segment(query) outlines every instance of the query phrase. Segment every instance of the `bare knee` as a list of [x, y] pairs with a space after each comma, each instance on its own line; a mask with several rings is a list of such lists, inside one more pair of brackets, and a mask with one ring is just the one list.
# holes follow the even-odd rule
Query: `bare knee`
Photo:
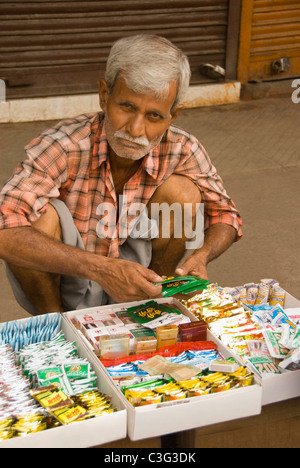
[[183, 203], [201, 203], [201, 194], [199, 189], [189, 178], [182, 175], [173, 174], [164, 182], [158, 187], [153, 196], [150, 202], [165, 202], [172, 203], [176, 202]]
[[186, 236], [193, 232], [199, 210], [199, 206], [201, 202], [201, 193], [197, 186], [189, 179], [185, 176], [174, 174], [167, 179], [155, 192], [149, 202], [148, 209], [149, 217], [158, 221], [159, 232], [158, 239], [164, 239], [163, 244], [174, 237], [185, 243]]
[[58, 240], [62, 240], [62, 233], [60, 223], [60, 219], [58, 214], [54, 207], [49, 203], [47, 210], [32, 226], [36, 229], [45, 234]]

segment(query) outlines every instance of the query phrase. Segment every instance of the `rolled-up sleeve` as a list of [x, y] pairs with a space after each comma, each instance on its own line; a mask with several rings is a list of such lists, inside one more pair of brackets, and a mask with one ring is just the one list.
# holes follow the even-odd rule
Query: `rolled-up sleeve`
[[4, 229], [18, 227], [30, 226], [46, 211], [49, 200], [53, 198], [58, 198], [60, 194], [59, 190], [62, 184], [66, 180], [67, 174], [67, 160], [65, 152], [63, 148], [58, 141], [47, 135], [34, 139], [25, 149], [27, 158], [17, 166], [12, 176], [4, 186], [0, 193], [0, 229]]

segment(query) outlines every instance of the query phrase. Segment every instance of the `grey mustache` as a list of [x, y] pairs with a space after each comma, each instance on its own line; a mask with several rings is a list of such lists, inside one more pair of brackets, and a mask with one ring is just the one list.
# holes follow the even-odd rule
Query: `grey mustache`
[[151, 143], [149, 143], [148, 139], [144, 138], [138, 138], [140, 137], [134, 138], [127, 134], [120, 131], [116, 131], [114, 134], [114, 137], [117, 138], [123, 139], [141, 146], [147, 147]]

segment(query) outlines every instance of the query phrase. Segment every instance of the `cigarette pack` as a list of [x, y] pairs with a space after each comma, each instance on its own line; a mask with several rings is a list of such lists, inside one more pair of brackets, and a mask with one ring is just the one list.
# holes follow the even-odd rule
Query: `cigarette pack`
[[159, 349], [164, 346], [167, 346], [176, 345], [178, 340], [178, 327], [175, 325], [166, 325], [158, 327], [157, 327], [156, 331], [157, 345], [157, 349]]
[[103, 359], [118, 359], [129, 355], [129, 351], [130, 341], [129, 335], [124, 334], [120, 335], [106, 335], [101, 337], [99, 345], [100, 353], [100, 357]]
[[143, 336], [145, 337], [136, 338], [134, 344], [134, 354], [138, 354], [151, 353], [156, 352], [157, 346], [157, 339], [153, 336], [154, 337], [148, 336]]
[[179, 335], [180, 341], [184, 342], [197, 341], [206, 341], [207, 339], [207, 325], [205, 321], [201, 320], [193, 322], [179, 325]]
[[239, 365], [233, 360], [230, 359], [221, 361], [219, 360], [211, 361], [209, 368], [209, 370], [215, 372], [234, 373], [239, 367]]

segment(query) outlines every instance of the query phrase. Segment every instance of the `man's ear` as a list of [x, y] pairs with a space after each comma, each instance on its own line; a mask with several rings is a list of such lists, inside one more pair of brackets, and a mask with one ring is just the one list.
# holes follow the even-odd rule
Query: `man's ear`
[[177, 106], [171, 111], [171, 123], [176, 119], [181, 111], [184, 107], [182, 104]]
[[102, 78], [99, 82], [99, 98], [100, 104], [102, 111], [105, 111], [106, 109], [107, 100], [109, 95], [109, 89], [107, 84], [105, 80], [103, 79]]

